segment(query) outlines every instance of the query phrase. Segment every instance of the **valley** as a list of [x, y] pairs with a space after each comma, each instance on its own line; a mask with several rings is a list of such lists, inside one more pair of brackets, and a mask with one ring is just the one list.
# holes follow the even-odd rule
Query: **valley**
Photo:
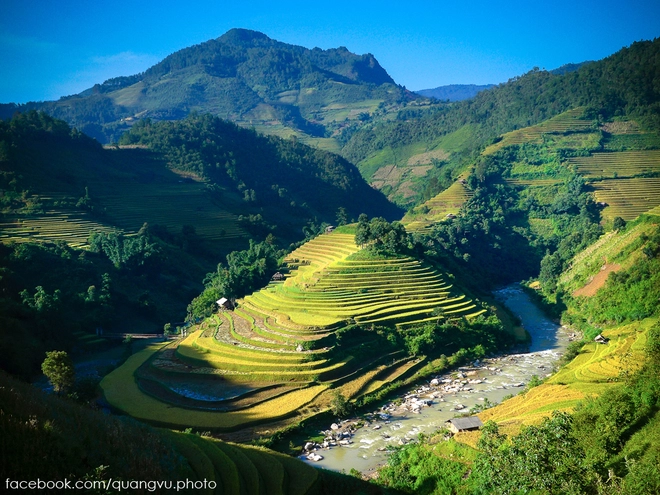
[[[216, 39], [175, 52], [141, 74], [110, 79], [82, 93], [55, 101], [1, 106], [0, 139], [0, 430], [6, 441], [0, 451], [2, 472], [15, 477], [69, 474], [77, 479], [137, 478], [214, 480], [216, 493], [530, 493], [653, 494], [660, 488], [658, 360], [660, 276], [660, 129], [657, 81], [659, 40], [637, 42], [604, 59], [550, 71], [535, 69], [500, 85], [480, 88], [469, 98], [434, 100], [397, 85], [372, 54], [356, 55], [343, 48], [313, 49], [282, 43], [254, 30], [234, 29]], [[109, 351], [119, 359], [98, 366], [100, 376], [48, 376], [54, 390], [48, 395], [25, 382], [45, 379], [44, 355], [62, 349], [78, 363]], [[450, 433], [446, 420], [478, 416], [481, 429]], [[32, 465], [43, 444], [44, 472]], [[157, 334], [156, 340], [134, 344], [140, 334]]]

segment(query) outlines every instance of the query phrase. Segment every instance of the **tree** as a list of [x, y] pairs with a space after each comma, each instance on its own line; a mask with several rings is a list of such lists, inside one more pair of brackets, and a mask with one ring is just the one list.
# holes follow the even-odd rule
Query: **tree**
[[339, 390], [335, 390], [332, 397], [330, 406], [332, 411], [334, 415], [340, 418], [347, 416], [350, 412], [350, 404], [344, 395], [339, 392]]
[[355, 243], [361, 247], [368, 243], [371, 237], [369, 220], [367, 215], [363, 213], [359, 217], [355, 235]]
[[43, 362], [41, 368], [44, 374], [53, 386], [55, 392], [59, 393], [65, 389], [71, 387], [74, 382], [74, 367], [72, 362], [66, 351], [51, 351], [46, 353], [46, 358]]
[[587, 471], [582, 462], [585, 456], [576, 439], [571, 432], [572, 418], [568, 413], [554, 411], [552, 417], [543, 421], [539, 426], [527, 426], [507, 443], [505, 436], [500, 434], [496, 424], [489, 421], [482, 429], [482, 436], [478, 443], [480, 453], [475, 461], [473, 475], [482, 484], [483, 493], [522, 493], [577, 494], [587, 493], [588, 480]]
[[338, 226], [346, 225], [348, 222], [348, 218], [346, 210], [344, 207], [339, 207], [337, 211], [336, 217], [336, 221]]
[[626, 227], [626, 221], [621, 217], [618, 216], [613, 219], [613, 230], [620, 230]]

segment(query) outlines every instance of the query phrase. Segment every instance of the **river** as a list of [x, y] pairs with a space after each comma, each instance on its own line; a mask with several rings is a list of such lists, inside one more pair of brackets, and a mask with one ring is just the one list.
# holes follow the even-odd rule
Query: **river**
[[[386, 449], [390, 446], [402, 445], [416, 439], [420, 433], [429, 434], [443, 426], [446, 421], [477, 406], [500, 403], [507, 395], [518, 394], [534, 375], [543, 378], [550, 374], [569, 342], [569, 332], [547, 318], [517, 283], [494, 292], [496, 298], [520, 318], [522, 325], [532, 337], [528, 352], [506, 355], [485, 359], [468, 366], [437, 376], [433, 382], [421, 383], [400, 395], [401, 400], [408, 396], [408, 401], [398, 407], [391, 403], [362, 417], [368, 424], [347, 435], [343, 443], [350, 441], [348, 445], [339, 445], [315, 451], [324, 459], [314, 462], [301, 455], [304, 461], [316, 466], [338, 471], [349, 471], [353, 468], [365, 474], [372, 472], [387, 461]], [[355, 419], [340, 424], [340, 431], [346, 430]], [[420, 400], [428, 401], [429, 405], [418, 406]]]

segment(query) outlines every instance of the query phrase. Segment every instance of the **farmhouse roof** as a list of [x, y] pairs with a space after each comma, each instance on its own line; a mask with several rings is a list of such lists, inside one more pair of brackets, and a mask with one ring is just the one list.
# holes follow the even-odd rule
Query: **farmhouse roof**
[[224, 297], [223, 297], [216, 301], [216, 302], [219, 306], [223, 306], [224, 304], [228, 302], [228, 299]]
[[452, 424], [459, 430], [467, 430], [480, 428], [483, 424], [481, 420], [476, 416], [469, 417], [454, 418], [448, 421], [448, 422]]

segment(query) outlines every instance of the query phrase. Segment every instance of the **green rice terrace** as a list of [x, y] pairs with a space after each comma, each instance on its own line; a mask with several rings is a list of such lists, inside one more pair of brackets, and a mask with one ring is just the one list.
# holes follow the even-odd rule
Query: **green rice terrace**
[[63, 241], [75, 248], [86, 246], [91, 232], [122, 232], [120, 229], [101, 223], [94, 219], [84, 212], [72, 210], [48, 210], [38, 215], [22, 215], [0, 221], [0, 239], [10, 241], [20, 242], [39, 241]]
[[[508, 146], [529, 143], [541, 144], [550, 141], [558, 141], [562, 148], [569, 148], [582, 147], [581, 139], [576, 139], [575, 134], [579, 133], [588, 135], [592, 133], [584, 132], [591, 130], [596, 131], [594, 120], [583, 119], [584, 108], [579, 107], [563, 113], [545, 121], [537, 125], [515, 130], [502, 135], [499, 141], [487, 147], [483, 152], [484, 155], [490, 155]], [[567, 139], [567, 136], [573, 134], [573, 138]]]
[[421, 205], [408, 212], [402, 221], [408, 231], [412, 232], [425, 230], [437, 222], [451, 218], [459, 213], [461, 207], [474, 193], [466, 186], [466, 180], [467, 174], [463, 174], [448, 188]]
[[170, 344], [152, 346], [131, 357], [125, 364], [106, 377], [101, 384], [107, 399], [112, 406], [140, 419], [167, 426], [189, 426], [217, 431], [234, 431], [258, 424], [308, 416], [328, 409], [335, 389], [350, 399], [355, 399], [415, 371], [425, 360], [407, 356], [401, 349], [375, 354], [368, 348], [376, 342], [373, 336], [362, 336], [360, 341], [343, 348], [340, 343], [342, 333], [352, 323], [398, 326], [439, 318], [473, 318], [485, 312], [481, 305], [452, 288], [443, 274], [412, 258], [376, 256], [355, 246], [354, 237], [346, 228], [319, 236], [289, 254], [285, 260], [287, 267], [285, 280], [273, 281], [266, 287], [238, 301], [235, 310], [221, 310], [192, 328], [184, 339]]
[[84, 210], [51, 206], [52, 202], [59, 203], [66, 202], [75, 204], [75, 199], [59, 193], [46, 193], [35, 198], [47, 207], [43, 212], [30, 214], [16, 214], [5, 217], [0, 225], [0, 239], [19, 241], [64, 241], [75, 247], [84, 247], [93, 232], [117, 232], [127, 234], [135, 234], [144, 223], [164, 226], [171, 232], [180, 232], [184, 225], [192, 225], [197, 235], [206, 240], [232, 242], [245, 238], [246, 234], [239, 225], [237, 216], [214, 204], [210, 199], [203, 184], [194, 183], [148, 184], [130, 184], [113, 182], [106, 184], [92, 184], [90, 190], [95, 192], [94, 197], [106, 213], [93, 216]]
[[656, 175], [660, 174], [660, 150], [643, 150], [600, 153], [594, 153], [590, 156], [570, 158], [568, 163], [576, 167], [577, 172], [589, 179], [594, 190], [596, 201], [607, 204], [603, 211], [603, 216], [610, 219], [619, 216], [626, 220], [630, 220], [660, 204], [660, 178]]

